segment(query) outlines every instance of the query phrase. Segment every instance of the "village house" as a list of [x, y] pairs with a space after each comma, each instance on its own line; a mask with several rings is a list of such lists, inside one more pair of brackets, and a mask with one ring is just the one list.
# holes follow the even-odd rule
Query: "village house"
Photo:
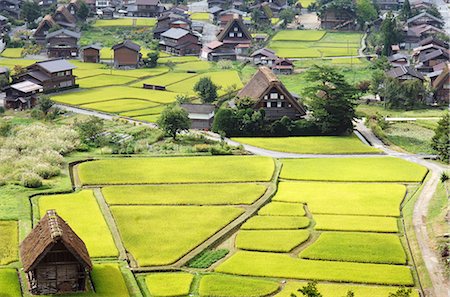
[[396, 79], [401, 82], [409, 80], [419, 80], [423, 82], [425, 78], [422, 74], [413, 67], [411, 66], [400, 66], [387, 71], [386, 74], [388, 76]]
[[450, 98], [450, 82], [449, 67], [450, 67], [449, 63], [445, 63], [444, 67], [439, 75], [432, 83], [432, 87], [434, 91], [434, 99], [438, 102], [443, 103], [447, 103], [448, 105]]
[[325, 5], [320, 15], [321, 27], [322, 29], [331, 30], [335, 30], [352, 31], [356, 29], [356, 16], [355, 12], [349, 9], [339, 8], [334, 7]]
[[409, 66], [409, 62], [408, 57], [407, 55], [401, 53], [397, 53], [388, 57], [388, 60], [390, 64], [394, 67], [405, 66]]
[[290, 60], [285, 58], [277, 58], [271, 68], [274, 73], [277, 74], [289, 75], [294, 73], [294, 66], [293, 61]]
[[419, 46], [413, 49], [412, 56], [413, 59], [415, 63], [419, 63], [419, 57], [425, 55], [429, 54], [437, 50], [441, 50], [445, 51], [449, 48], [448, 43], [445, 42], [434, 37], [429, 37], [419, 42]]
[[101, 11], [97, 12], [99, 13], [99, 17], [102, 19], [114, 19], [114, 15], [115, 9], [111, 7], [106, 7], [99, 10]]
[[434, 5], [434, 1], [433, 3], [432, 0], [420, 0], [416, 1], [410, 1], [410, 6], [412, 9], [419, 10], [426, 10]]
[[247, 54], [252, 42], [252, 38], [251, 35], [243, 23], [242, 18], [238, 15], [234, 15], [232, 19], [228, 22], [224, 29], [218, 34], [217, 39], [221, 42], [230, 47], [235, 49], [237, 55]]
[[406, 21], [406, 23], [408, 27], [412, 27], [420, 25], [430, 25], [438, 28], [442, 28], [444, 21], [426, 12], [422, 12], [422, 13], [410, 18]]
[[44, 91], [42, 86], [29, 81], [24, 81], [18, 83], [12, 84], [4, 88], [3, 90], [5, 93], [4, 105], [6, 109], [22, 110], [29, 109], [35, 106], [37, 101], [38, 95]]
[[211, 104], [181, 104], [181, 108], [185, 109], [188, 113], [188, 116], [191, 121], [191, 129], [204, 130], [210, 130], [213, 122], [215, 110], [215, 106]]
[[9, 22], [8, 18], [4, 17], [6, 16], [0, 15], [0, 37], [2, 33], [8, 31], [9, 29]]
[[172, 28], [161, 34], [161, 39], [159, 45], [160, 50], [164, 51], [173, 55], [181, 56], [190, 55], [199, 55], [201, 49], [201, 45], [199, 42], [199, 37], [191, 31], [180, 28]]
[[211, 42], [204, 45], [201, 52], [200, 57], [205, 60], [212, 61], [216, 62], [220, 60], [230, 60], [234, 61], [237, 59], [235, 50], [225, 45], [221, 42], [216, 40]]
[[83, 48], [82, 46], [80, 55], [81, 55], [83, 63], [84, 62], [95, 63], [99, 63], [100, 61], [100, 51], [102, 47], [98, 45], [89, 45], [84, 47]]
[[397, 0], [374, 0], [374, 4], [376, 4], [379, 9], [384, 10], [397, 10], [404, 4]]
[[19, 75], [14, 78], [14, 83], [25, 81], [29, 81], [42, 86], [43, 88], [43, 92], [46, 93], [57, 91], [70, 88], [78, 87], [75, 82], [75, 77], [72, 71], [77, 67], [63, 59], [54, 59], [52, 60], [41, 61], [27, 67], [25, 72]]
[[160, 0], [129, 0], [127, 4], [126, 3], [127, 13], [128, 16], [141, 17], [158, 17], [164, 11], [164, 7], [161, 3]]
[[265, 113], [265, 118], [271, 121], [278, 120], [285, 116], [286, 116], [294, 120], [304, 117], [306, 114], [306, 110], [298, 100], [295, 95], [289, 92], [284, 85], [268, 67], [262, 66], [259, 69], [249, 82], [244, 86], [242, 90], [238, 92], [237, 97], [242, 99], [247, 97], [253, 99], [255, 103], [253, 107], [256, 110], [264, 109]]
[[269, 17], [278, 17], [281, 10], [285, 9], [289, 6], [286, 0], [259, 0], [258, 3], [250, 7], [251, 10], [256, 9], [258, 9], [265, 13], [262, 14], [265, 15]]
[[218, 6], [214, 6], [210, 8], [208, 10], [211, 16], [211, 21], [214, 23], [218, 22], [220, 13], [224, 10], [220, 7]]
[[57, 25], [52, 16], [50, 15], [46, 15], [41, 21], [35, 31], [33, 35], [34, 38], [37, 44], [43, 45], [47, 43], [46, 38], [48, 33], [50, 29]]
[[49, 58], [74, 58], [78, 56], [79, 44], [78, 44], [81, 34], [77, 32], [75, 32], [65, 29], [61, 29], [48, 34], [47, 35], [47, 54]]
[[61, 4], [56, 10], [52, 17], [55, 22], [59, 25], [64, 28], [70, 29], [74, 29], [76, 26], [76, 18], [69, 11], [66, 6], [62, 5]]
[[[242, 19], [247, 15], [246, 12], [235, 9], [228, 9], [219, 13], [218, 20], [219, 29], [222, 30], [226, 27], [225, 26], [237, 16]], [[244, 26], [245, 24], [243, 20]]]
[[158, 19], [155, 27], [153, 31], [153, 38], [158, 39], [160, 39], [163, 32], [165, 32], [171, 28], [182, 28], [187, 30], [191, 30], [191, 26], [192, 22], [187, 16], [178, 14], [171, 12], [164, 12]]
[[124, 42], [117, 44], [112, 47], [114, 54], [114, 67], [119, 68], [138, 68], [142, 57], [140, 51], [141, 47], [137, 44], [129, 40], [125, 40]]
[[431, 25], [423, 24], [421, 25], [416, 26], [412, 27], [409, 27], [406, 32], [404, 41], [406, 50], [407, 49], [411, 49], [417, 47], [420, 43], [421, 40], [434, 36], [439, 33], [446, 34], [443, 30], [433, 26]]
[[23, 270], [27, 276], [28, 286], [31, 293], [39, 295], [44, 294], [55, 294], [85, 291], [89, 273], [92, 269], [92, 264], [86, 247], [84, 243], [64, 220], [53, 210], [48, 210], [42, 218], [20, 245], [20, 255], [23, 266]]
[[0, 12], [11, 16], [17, 19], [20, 17], [20, 1], [18, 0], [0, 0]]
[[273, 50], [267, 48], [263, 48], [253, 52], [250, 56], [252, 59], [252, 63], [257, 66], [261, 65], [265, 65], [269, 67], [271, 67], [275, 62], [278, 57]]
[[420, 71], [421, 72], [431, 72], [433, 71], [433, 67], [439, 64], [450, 61], [450, 57], [449, 53], [450, 51], [447, 49], [437, 49], [428, 53], [424, 52], [420, 53], [418, 57], [418, 62], [416, 65], [416, 69]]
[[223, 0], [207, 0], [208, 5], [208, 9], [209, 8], [216, 6], [217, 6], [223, 9], [227, 9], [230, 8], [231, 1]]
[[80, 0], [71, 0], [67, 5], [66, 7], [71, 14], [76, 18], [77, 18], [77, 13], [80, 8]]

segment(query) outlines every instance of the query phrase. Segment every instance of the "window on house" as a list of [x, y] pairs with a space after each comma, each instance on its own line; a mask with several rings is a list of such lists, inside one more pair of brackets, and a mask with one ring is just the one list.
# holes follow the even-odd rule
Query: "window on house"
[[234, 37], [234, 33], [232, 32], [230, 32], [229, 35], [229, 37]]
[[271, 102], [271, 107], [275, 108], [276, 106], [277, 108], [277, 102]]
[[280, 108], [282, 107], [282, 102], [280, 101], [277, 102], [277, 107]]
[[278, 99], [278, 93], [271, 93], [270, 96], [271, 99]]
[[238, 31], [238, 27], [234, 27], [233, 31], [234, 30], [236, 33]]
[[267, 100], [268, 99], [268, 95], [265, 95], [264, 98], [265, 99]]
[[280, 95], [280, 98], [283, 99], [284, 99], [284, 95]]
[[[66, 71], [66, 75], [70, 75], [71, 73], [71, 71]], [[75, 54], [76, 56], [76, 53]]]
[[266, 107], [269, 108], [271, 107], [271, 102], [266, 102]]
[[242, 37], [242, 33], [238, 32], [240, 33], [237, 33], [238, 38], [239, 37]]

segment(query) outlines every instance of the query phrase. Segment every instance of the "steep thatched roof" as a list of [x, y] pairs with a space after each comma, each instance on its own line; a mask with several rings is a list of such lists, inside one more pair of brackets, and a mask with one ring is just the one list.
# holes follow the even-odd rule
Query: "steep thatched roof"
[[231, 30], [231, 29], [235, 27], [235, 25], [240, 28], [240, 30], [243, 34], [243, 36], [237, 39], [246, 39], [250, 41], [250, 43], [252, 39], [251, 35], [246, 27], [243, 22], [241, 17], [239, 15], [235, 14], [232, 19], [228, 21], [228, 22], [222, 31], [218, 34], [217, 39], [222, 42], [226, 39], [234, 39], [227, 36], [230, 36], [228, 35]]
[[62, 243], [85, 268], [92, 269], [92, 264], [88, 252], [84, 243], [61, 217], [60, 218], [54, 210], [48, 210], [46, 214], [33, 229], [29, 235], [24, 239], [20, 246], [20, 255], [25, 273], [31, 270], [40, 262], [56, 243]]

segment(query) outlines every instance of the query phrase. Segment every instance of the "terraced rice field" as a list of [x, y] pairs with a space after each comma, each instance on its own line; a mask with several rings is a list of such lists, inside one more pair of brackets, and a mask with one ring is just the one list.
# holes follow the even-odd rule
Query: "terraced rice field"
[[215, 84], [221, 87], [218, 91], [219, 96], [226, 94], [227, 87], [235, 86], [237, 90], [242, 88], [243, 85], [236, 70], [231, 71], [211, 72], [190, 78], [171, 85], [167, 87], [167, 90], [180, 93], [187, 94], [191, 96], [195, 96], [195, 92], [193, 91], [193, 87], [198, 81], [202, 77], [209, 77], [213, 82]]
[[[244, 212], [242, 208], [218, 206], [112, 206], [111, 210], [117, 223], [122, 239], [126, 248], [133, 256], [140, 266], [144, 266], [165, 265], [173, 263], [218, 231], [224, 227]], [[151, 226], [151, 228], [141, 228], [137, 226]]]
[[96, 22], [92, 25], [95, 27], [152, 27], [156, 25], [156, 19], [154, 18], [118, 18], [120, 19], [104, 20], [96, 20]]
[[174, 273], [158, 273], [152, 274], [145, 276], [145, 283], [149, 291], [152, 296], [159, 296], [163, 297], [165, 296], [169, 297], [174, 296], [184, 296], [189, 295], [191, 284], [193, 280], [193, 275], [189, 273], [178, 272]]
[[92, 190], [83, 190], [73, 194], [67, 194], [44, 196], [39, 197], [39, 210], [41, 217], [45, 215], [46, 211], [50, 209], [55, 209], [62, 218], [70, 224], [70, 226], [85, 243], [91, 257], [114, 257], [118, 256], [118, 251], [115, 245], [112, 235], [94, 196]]
[[399, 231], [397, 219], [392, 217], [365, 216], [329, 215], [314, 215], [314, 219], [316, 223], [315, 229], [319, 230], [330, 231], [351, 231], [372, 232], [376, 232], [395, 233]]
[[103, 194], [108, 204], [113, 205], [131, 205], [135, 204], [146, 205], [228, 205], [251, 204], [263, 195], [266, 190], [266, 186], [255, 184], [225, 184], [189, 184], [167, 185], [154, 185], [120, 186], [102, 187]]
[[351, 56], [357, 55], [362, 36], [361, 34], [357, 33], [327, 32], [318, 30], [285, 30], [277, 33], [273, 38], [269, 45], [270, 48], [276, 51], [277, 55], [289, 58], [313, 58], [328, 57]]
[[21, 58], [23, 55], [23, 48], [5, 48], [0, 54], [1, 57], [10, 58]]
[[156, 111], [155, 107], [162, 106], [156, 103], [141, 99], [117, 99], [115, 100], [111, 100], [94, 103], [83, 104], [79, 106], [86, 109], [91, 109], [111, 113], [123, 113], [128, 114], [125, 112], [133, 111], [137, 112], [142, 115], [144, 109], [151, 109], [151, 111]]
[[308, 227], [310, 223], [309, 219], [305, 217], [295, 216], [254, 216], [247, 221], [241, 228], [244, 230], [260, 230], [283, 229], [300, 229]]
[[274, 281], [265, 280], [243, 277], [230, 276], [224, 275], [214, 274], [203, 276], [200, 282], [199, 290], [200, 296], [240, 297], [241, 296], [252, 297], [267, 296], [277, 291], [280, 285]]
[[275, 252], [290, 252], [290, 251], [304, 242], [309, 238], [310, 233], [306, 230], [240, 230], [236, 238], [236, 247], [243, 250], [245, 250]]
[[[159, 183], [181, 183], [204, 182], [237, 182], [270, 181], [274, 168], [274, 163], [271, 158], [261, 157], [245, 157], [223, 156], [221, 157], [189, 157], [155, 158], [110, 159], [101, 160], [83, 163], [78, 166], [78, 174], [83, 185], [102, 184], [128, 184]], [[207, 170], [198, 170], [198, 168], [210, 168]], [[225, 176], [224, 172], [233, 173]], [[159, 170], [151, 170], [157, 168]]]
[[267, 215], [270, 216], [303, 216], [306, 214], [304, 208], [302, 204], [293, 203], [279, 202], [272, 202], [262, 208], [258, 213], [261, 216]]
[[102, 87], [116, 85], [124, 85], [133, 81], [136, 78], [131, 77], [112, 75], [105, 74], [101, 74], [96, 76], [92, 76], [87, 78], [77, 80], [77, 82], [80, 86], [82, 88], [89, 88]]
[[0, 296], [11, 297], [15, 297], [22, 296], [21, 291], [20, 285], [18, 277], [18, 274], [16, 270], [11, 268], [0, 268], [0, 290], [1, 294]]
[[16, 221], [0, 221], [0, 265], [5, 265], [18, 260], [18, 226]]
[[153, 77], [143, 80], [142, 80], [131, 85], [130, 86], [138, 88], [142, 88], [143, 84], [147, 84], [163, 86], [167, 86], [181, 81], [187, 79], [188, 79], [193, 77], [197, 75], [192, 73], [178, 72], [172, 72], [174, 73], [169, 73], [158, 76]]
[[354, 154], [377, 153], [381, 152], [377, 149], [362, 143], [356, 135], [352, 134], [351, 136], [314, 136], [292, 137], [251, 137], [233, 138], [234, 141], [270, 150], [293, 153], [308, 154]]

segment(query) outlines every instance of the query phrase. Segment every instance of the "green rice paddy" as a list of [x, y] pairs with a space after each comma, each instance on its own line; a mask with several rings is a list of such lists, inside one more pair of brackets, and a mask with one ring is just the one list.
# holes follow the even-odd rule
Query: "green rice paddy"
[[250, 218], [247, 222], [242, 225], [241, 229], [246, 230], [256, 230], [285, 229], [300, 229], [308, 227], [310, 223], [309, 219], [307, 217], [293, 216], [255, 216]]
[[309, 237], [309, 231], [305, 230], [240, 230], [236, 238], [236, 247], [240, 249], [257, 251], [280, 252], [289, 252], [297, 246], [306, 241]]
[[5, 265], [18, 260], [18, 225], [16, 221], [0, 221], [0, 265]]
[[241, 277], [215, 274], [203, 276], [200, 282], [199, 290], [200, 296], [209, 297], [213, 296], [228, 297], [242, 297], [240, 296], [251, 297], [268, 296], [279, 289], [279, 284], [274, 281], [257, 279], [245, 277]]
[[193, 280], [193, 275], [189, 273], [176, 272], [174, 273], [158, 273], [147, 275], [145, 277], [145, 282], [147, 287], [149, 291], [152, 296], [167, 297], [180, 296], [184, 296], [188, 295], [190, 290], [191, 284]]
[[22, 296], [18, 275], [18, 273], [15, 269], [9, 268], [0, 268], [0, 296], [9, 297], [17, 297]]
[[397, 219], [392, 217], [363, 216], [343, 215], [314, 215], [313, 217], [316, 223], [315, 229], [319, 230], [334, 231], [350, 231], [373, 232], [378, 232], [395, 233], [399, 231], [398, 226]]
[[261, 216], [267, 215], [278, 216], [304, 216], [305, 212], [304, 208], [302, 204], [293, 203], [279, 202], [271, 202], [262, 208], [258, 213]]
[[3, 50], [4, 51], [0, 53], [0, 56], [7, 58], [20, 58], [24, 55], [23, 54], [24, 49], [22, 48], [7, 48]]
[[154, 108], [161, 105], [146, 100], [140, 99], [117, 99], [115, 100], [111, 100], [93, 103], [84, 104], [80, 105], [82, 108], [91, 109], [97, 110], [110, 113], [123, 113], [127, 111], [137, 111], [142, 112], [143, 109]]
[[101, 20], [96, 20], [94, 24], [92, 25], [95, 27], [145, 27], [149, 26], [150, 27], [155, 26], [156, 22], [156, 18], [120, 18], [116, 19], [106, 20], [99, 19]]

